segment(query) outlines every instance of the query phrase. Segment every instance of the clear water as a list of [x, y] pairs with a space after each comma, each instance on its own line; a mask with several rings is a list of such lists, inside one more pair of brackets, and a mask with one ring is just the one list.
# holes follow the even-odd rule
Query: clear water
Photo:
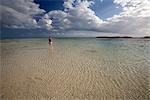
[[49, 46], [47, 39], [43, 38], [39, 38], [37, 39], [19, 39], [1, 40], [1, 83], [1, 90], [0, 94], [2, 100], [50, 100], [149, 100], [149, 86], [150, 78], [149, 80], [150, 54], [150, 39], [107, 39], [85, 38], [53, 38], [53, 45]]

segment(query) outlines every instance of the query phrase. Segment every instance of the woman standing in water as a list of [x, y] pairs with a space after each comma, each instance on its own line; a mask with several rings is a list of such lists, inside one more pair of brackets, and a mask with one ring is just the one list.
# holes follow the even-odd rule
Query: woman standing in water
[[52, 41], [51, 37], [48, 38], [49, 44], [50, 45], [52, 45]]

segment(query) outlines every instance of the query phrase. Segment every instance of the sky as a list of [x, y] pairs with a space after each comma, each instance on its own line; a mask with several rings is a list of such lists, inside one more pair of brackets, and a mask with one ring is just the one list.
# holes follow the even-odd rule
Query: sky
[[1, 36], [4, 37], [14, 36], [15, 37], [20, 36], [24, 37], [27, 36], [34, 37], [50, 35], [59, 36], [65, 35], [74, 36], [102, 36], [100, 35], [107, 36], [112, 35], [141, 36], [150, 35], [150, 0], [1, 0], [0, 6], [1, 8], [0, 12], [1, 16], [0, 18], [1, 28]]

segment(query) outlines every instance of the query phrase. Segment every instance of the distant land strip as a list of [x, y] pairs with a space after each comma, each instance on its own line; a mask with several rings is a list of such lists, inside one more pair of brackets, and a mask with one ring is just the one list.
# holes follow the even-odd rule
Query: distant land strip
[[146, 38], [150, 38], [150, 36], [138, 37], [125, 36], [99, 36], [95, 38], [142, 38], [140, 39]]

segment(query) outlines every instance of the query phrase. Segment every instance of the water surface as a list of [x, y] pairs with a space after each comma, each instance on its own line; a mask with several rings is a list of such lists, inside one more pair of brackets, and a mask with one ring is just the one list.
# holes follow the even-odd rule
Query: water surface
[[57, 38], [53, 39], [53, 45], [49, 46], [46, 38], [39, 38], [35, 39], [9, 39], [1, 40], [1, 66], [0, 95], [2, 100], [149, 100], [149, 84], [150, 46], [150, 40], [146, 39], [107, 39], [85, 38]]

